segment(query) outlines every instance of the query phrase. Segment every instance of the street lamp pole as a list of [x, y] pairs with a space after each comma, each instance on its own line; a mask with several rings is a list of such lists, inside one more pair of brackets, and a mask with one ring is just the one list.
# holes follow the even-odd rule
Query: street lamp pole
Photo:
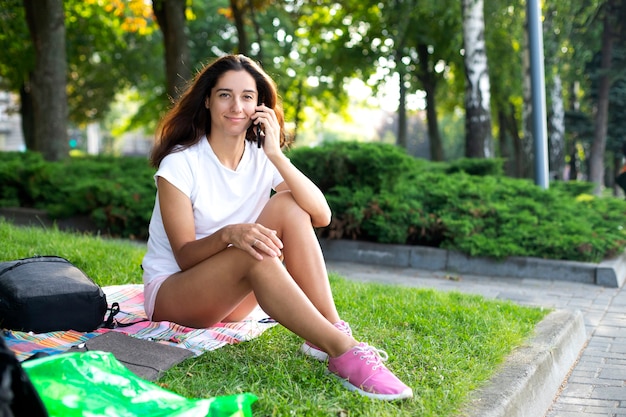
[[527, 0], [527, 25], [529, 44], [529, 49], [531, 84], [532, 122], [532, 130], [534, 143], [535, 159], [534, 163], [535, 183], [545, 189], [549, 187], [548, 165], [547, 126], [544, 61], [543, 36], [541, 18], [541, 8], [538, 0]]

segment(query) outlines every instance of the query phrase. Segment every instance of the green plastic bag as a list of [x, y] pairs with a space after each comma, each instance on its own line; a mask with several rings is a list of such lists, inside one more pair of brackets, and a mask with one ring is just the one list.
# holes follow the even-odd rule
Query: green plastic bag
[[202, 399], [188, 399], [160, 387], [135, 375], [116, 359], [111, 353], [96, 351], [67, 353], [25, 361], [22, 365], [43, 401], [50, 417], [126, 417], [145, 416], [158, 417], [162, 416], [189, 417], [248, 417], [252, 416], [251, 405], [258, 399], [255, 395], [248, 393]]

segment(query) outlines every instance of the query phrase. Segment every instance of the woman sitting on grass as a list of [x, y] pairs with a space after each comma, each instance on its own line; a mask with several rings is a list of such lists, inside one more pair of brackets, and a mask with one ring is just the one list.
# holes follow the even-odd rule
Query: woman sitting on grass
[[242, 55], [221, 57], [203, 69], [161, 122], [150, 160], [156, 168], [157, 197], [149, 228], [148, 250], [143, 261], [146, 314], [153, 321], [166, 320], [190, 327], [205, 328], [218, 322], [242, 320], [258, 305], [275, 320], [304, 339], [302, 352], [321, 361], [328, 359], [328, 370], [349, 389], [372, 398], [392, 400], [412, 397], [412, 391], [382, 364], [385, 353], [354, 339], [349, 325], [340, 319], [334, 303], [322, 253], [313, 228], [328, 226], [332, 215], [322, 192], [288, 160], [281, 149], [285, 142], [283, 113], [273, 80], [252, 60]]

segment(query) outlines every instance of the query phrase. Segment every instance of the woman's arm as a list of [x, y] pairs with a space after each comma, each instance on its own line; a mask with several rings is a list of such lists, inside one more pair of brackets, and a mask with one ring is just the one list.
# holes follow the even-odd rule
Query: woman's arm
[[292, 164], [288, 158], [284, 155], [280, 147], [280, 133], [281, 129], [274, 110], [263, 105], [256, 107], [256, 113], [252, 118], [254, 124], [262, 124], [264, 130], [265, 138], [263, 146], [264, 151], [268, 158], [277, 169], [285, 181], [276, 187], [276, 191], [284, 191], [289, 190], [300, 207], [310, 214], [314, 227], [324, 227], [331, 223], [331, 211], [325, 197], [321, 191], [314, 183]]
[[270, 159], [285, 181], [276, 187], [276, 191], [282, 191], [289, 190], [300, 207], [310, 214], [313, 227], [324, 227], [330, 224], [332, 213], [325, 197], [319, 188], [297, 168], [293, 165], [287, 157], [282, 154]]
[[262, 255], [252, 246], [260, 237], [267, 236], [274, 242], [275, 250], [265, 254], [271, 256], [279, 256], [282, 243], [274, 231], [259, 224], [237, 224], [225, 226], [209, 236], [197, 240], [195, 234], [195, 226], [191, 201], [185, 194], [162, 177], [158, 177], [157, 181], [159, 202], [163, 224], [176, 260], [181, 270], [186, 270], [225, 249], [230, 245], [237, 247], [247, 252], [257, 259], [262, 260]]

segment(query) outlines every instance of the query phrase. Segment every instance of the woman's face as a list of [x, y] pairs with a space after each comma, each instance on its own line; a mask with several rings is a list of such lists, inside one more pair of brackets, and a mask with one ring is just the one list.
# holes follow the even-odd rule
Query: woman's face
[[255, 79], [246, 71], [233, 71], [231, 70], [224, 73], [218, 80], [205, 102], [205, 107], [210, 110], [211, 124], [211, 134], [222, 134], [228, 136], [239, 136], [244, 135], [251, 123], [251, 116], [255, 113], [258, 99], [258, 94]]

